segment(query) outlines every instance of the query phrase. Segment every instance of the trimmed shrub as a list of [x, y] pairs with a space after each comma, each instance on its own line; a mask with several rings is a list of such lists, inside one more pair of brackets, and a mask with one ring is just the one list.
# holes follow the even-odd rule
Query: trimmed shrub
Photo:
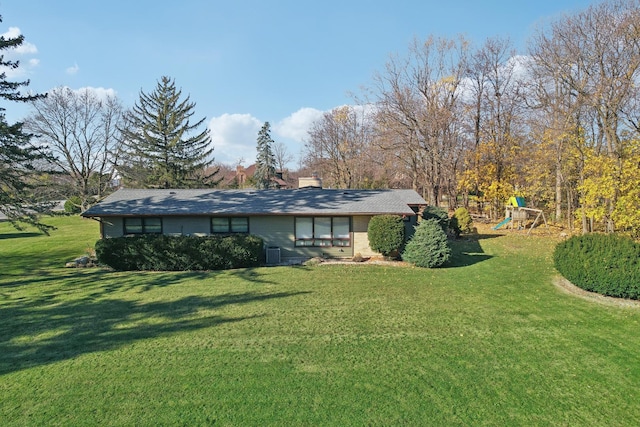
[[433, 268], [441, 266], [448, 261], [451, 255], [451, 249], [446, 235], [440, 224], [435, 218], [426, 220], [422, 220], [416, 228], [413, 236], [407, 244], [402, 256], [404, 260], [419, 267]]
[[455, 222], [456, 228], [458, 231], [457, 236], [461, 233], [471, 233], [473, 230], [473, 224], [471, 216], [469, 212], [466, 208], [462, 207], [456, 209], [451, 219], [451, 223]]
[[216, 236], [202, 237], [154, 235], [143, 235], [139, 236], [102, 239], [96, 242], [96, 254], [98, 262], [117, 270], [189, 271], [196, 270], [217, 270], [258, 266], [264, 261], [263, 240], [257, 236], [247, 235]]
[[72, 196], [67, 200], [65, 201], [64, 205], [64, 209], [65, 213], [73, 214], [77, 214], [81, 212], [82, 199], [78, 196]]
[[396, 215], [379, 215], [371, 218], [368, 225], [368, 238], [370, 246], [372, 250], [380, 253], [386, 257], [400, 250], [404, 242], [405, 236], [405, 230], [404, 223], [401, 217]]
[[575, 236], [558, 244], [555, 249], [553, 257], [556, 269], [568, 280], [575, 285], [585, 290], [609, 296], [634, 299], [640, 299], [640, 245], [630, 238], [613, 234], [588, 234], [580, 236]]

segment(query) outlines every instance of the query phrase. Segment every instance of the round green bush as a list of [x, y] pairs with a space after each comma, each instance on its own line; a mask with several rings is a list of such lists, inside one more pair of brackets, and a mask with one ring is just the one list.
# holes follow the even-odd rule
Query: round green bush
[[405, 236], [405, 230], [404, 223], [401, 217], [396, 215], [379, 215], [371, 218], [368, 225], [368, 236], [369, 244], [372, 250], [380, 253], [384, 256], [388, 256], [395, 252], [400, 250], [404, 242]]
[[630, 238], [614, 234], [588, 234], [572, 237], [558, 244], [555, 249], [553, 255], [555, 266], [559, 273], [573, 284], [585, 290], [608, 296], [633, 299], [640, 299], [640, 245]]
[[82, 200], [79, 196], [71, 196], [64, 204], [64, 209], [65, 213], [76, 214], [81, 212]]
[[417, 227], [413, 236], [406, 246], [402, 256], [404, 260], [419, 267], [433, 268], [441, 266], [448, 261], [451, 255], [451, 249], [446, 235], [437, 219], [429, 219], [427, 220], [422, 220]]
[[462, 233], [471, 233], [473, 230], [473, 222], [470, 214], [468, 210], [463, 207], [459, 207], [461, 208], [456, 209], [451, 219], [455, 219], [457, 226]]

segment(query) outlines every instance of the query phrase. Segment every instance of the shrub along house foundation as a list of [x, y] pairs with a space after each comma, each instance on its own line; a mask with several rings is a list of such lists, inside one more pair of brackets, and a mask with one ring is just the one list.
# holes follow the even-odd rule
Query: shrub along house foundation
[[369, 221], [373, 216], [387, 214], [403, 216], [408, 237], [417, 223], [417, 215], [427, 204], [414, 190], [350, 190], [322, 189], [320, 179], [310, 178], [299, 181], [303, 188], [291, 190], [147, 189], [120, 189], [86, 211], [81, 216], [99, 220], [102, 238], [144, 234], [193, 235], [199, 236], [241, 233], [257, 235], [264, 240], [268, 263], [292, 262], [313, 257], [350, 258], [357, 254], [364, 256], [376, 255], [369, 247], [367, 231]]

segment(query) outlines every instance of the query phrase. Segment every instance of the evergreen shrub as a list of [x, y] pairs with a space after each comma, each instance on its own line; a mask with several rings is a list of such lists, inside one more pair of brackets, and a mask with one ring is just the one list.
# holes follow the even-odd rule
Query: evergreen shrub
[[435, 206], [427, 206], [423, 212], [422, 218], [427, 220], [430, 219], [435, 219], [445, 233], [449, 233], [451, 231], [450, 226], [450, 219], [447, 210], [443, 208]]
[[635, 299], [640, 299], [640, 244], [630, 238], [614, 234], [588, 234], [572, 237], [558, 244], [555, 249], [553, 255], [555, 266], [559, 273], [576, 286], [586, 290], [608, 296]]
[[82, 201], [80, 197], [78, 196], [72, 196], [67, 200], [65, 201], [64, 205], [64, 209], [65, 213], [74, 214], [80, 213], [81, 211], [81, 207]]
[[457, 237], [460, 233], [471, 233], [473, 230], [473, 222], [470, 213], [465, 207], [461, 207], [456, 209], [451, 219], [451, 224], [455, 223], [455, 230], [458, 232], [456, 233]]
[[402, 256], [404, 260], [419, 267], [433, 268], [440, 267], [450, 259], [451, 255], [451, 249], [445, 232], [436, 218], [426, 220], [422, 220], [416, 228], [413, 236], [406, 245], [405, 249]]
[[405, 228], [404, 223], [401, 217], [396, 215], [379, 215], [371, 218], [368, 225], [368, 238], [370, 246], [372, 250], [380, 253], [385, 257], [389, 256], [395, 252], [400, 251], [404, 242], [405, 236]]
[[98, 262], [117, 270], [187, 271], [200, 270], [218, 270], [258, 266], [264, 261], [263, 240], [257, 236], [247, 235], [213, 236], [201, 237], [185, 236], [141, 235], [141, 236], [110, 238], [97, 240], [95, 249]]

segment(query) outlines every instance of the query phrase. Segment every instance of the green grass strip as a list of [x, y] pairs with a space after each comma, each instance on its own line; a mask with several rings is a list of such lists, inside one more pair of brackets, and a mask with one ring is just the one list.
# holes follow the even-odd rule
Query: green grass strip
[[58, 228], [49, 238], [30, 231], [20, 233], [0, 223], [0, 415], [2, 426], [149, 425], [334, 425], [339, 426], [386, 425], [556, 425], [623, 426], [640, 424], [640, 310], [601, 305], [559, 292], [551, 283], [556, 274], [551, 258], [555, 242], [553, 238], [491, 233], [455, 242], [451, 266], [433, 270], [416, 268], [367, 265], [331, 265], [243, 269], [219, 272], [177, 273], [112, 272], [99, 269], [64, 269], [64, 263], [85, 253], [98, 237], [98, 223], [73, 217], [50, 219]]

